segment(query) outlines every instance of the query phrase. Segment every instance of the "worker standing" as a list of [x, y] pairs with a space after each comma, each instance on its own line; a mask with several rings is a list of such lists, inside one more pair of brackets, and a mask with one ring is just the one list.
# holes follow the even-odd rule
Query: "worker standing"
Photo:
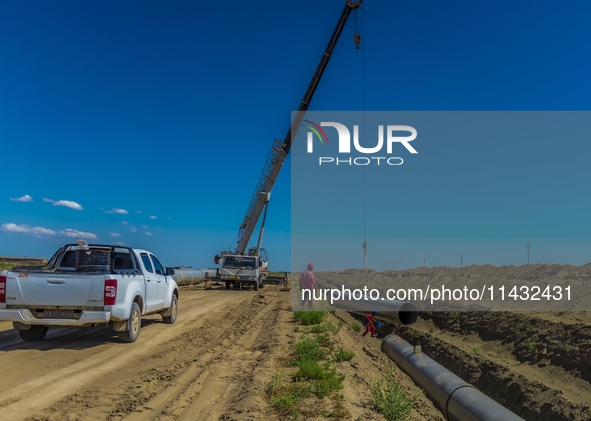
[[364, 336], [369, 332], [371, 332], [371, 337], [372, 337], [376, 336], [375, 315], [377, 314], [377, 310], [373, 310], [372, 313], [368, 314], [366, 317], [366, 329], [362, 336]]
[[306, 300], [308, 300], [308, 307], [311, 308], [312, 306], [312, 288], [317, 288], [317, 285], [314, 274], [311, 272], [314, 268], [313, 264], [309, 263], [306, 271], [302, 272], [300, 279], [300, 285], [302, 292], [302, 308], [305, 304]]

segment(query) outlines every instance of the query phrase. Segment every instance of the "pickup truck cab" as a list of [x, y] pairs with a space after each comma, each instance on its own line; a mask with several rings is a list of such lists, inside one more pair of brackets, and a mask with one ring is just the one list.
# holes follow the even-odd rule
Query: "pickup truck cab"
[[164, 267], [154, 254], [146, 250], [117, 246], [77, 244], [68, 244], [57, 251], [45, 267], [18, 267], [10, 271], [2, 271], [0, 275], [0, 320], [11, 321], [24, 341], [43, 340], [49, 327], [84, 327], [107, 324], [113, 327], [122, 342], [135, 342], [139, 336], [142, 316], [160, 313], [164, 322], [171, 324], [177, 320], [179, 289], [172, 276], [175, 269]]

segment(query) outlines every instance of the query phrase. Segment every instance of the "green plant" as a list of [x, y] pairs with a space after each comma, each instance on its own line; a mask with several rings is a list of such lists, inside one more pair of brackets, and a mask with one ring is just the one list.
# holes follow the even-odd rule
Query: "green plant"
[[312, 326], [308, 329], [308, 333], [313, 333], [317, 334], [326, 332], [327, 330], [326, 326], [318, 324]]
[[358, 332], [364, 327], [358, 322], [354, 322], [353, 324], [352, 322], [351, 328], [354, 332]]
[[327, 312], [321, 311], [296, 311], [293, 318], [303, 325], [311, 325], [320, 324], [324, 318]]
[[308, 380], [321, 380], [324, 376], [324, 370], [322, 366], [315, 360], [306, 360], [308, 359], [299, 361], [298, 366], [298, 370], [293, 377], [297, 380], [305, 379]]
[[410, 397], [397, 380], [393, 376], [390, 370], [370, 388], [374, 401], [375, 409], [379, 412], [389, 421], [405, 421], [410, 419], [411, 411], [413, 407], [416, 397]]
[[336, 420], [341, 420], [346, 419], [349, 415], [349, 411], [344, 408], [343, 401], [343, 397], [342, 393], [335, 395], [335, 404], [334, 409], [330, 412], [324, 414], [324, 418], [332, 418]]
[[332, 340], [328, 333], [326, 331], [325, 333], [318, 335], [315, 339], [316, 341], [320, 346], [330, 348], [332, 344]]
[[565, 346], [565, 351], [567, 354], [570, 353], [571, 349], [571, 347], [569, 346]]
[[528, 343], [527, 341], [527, 346], [530, 351], [530, 352], [534, 352], [537, 348], [538, 344], [537, 343], [533, 341], [529, 341]]
[[293, 332], [294, 330], [294, 332], [298, 332], [300, 331], [300, 327], [298, 326], [294, 326]]
[[355, 355], [353, 352], [344, 350], [343, 348], [339, 348], [339, 350], [334, 353], [333, 357], [334, 359], [337, 363], [351, 360]]
[[269, 395], [271, 405], [275, 407], [279, 412], [285, 415], [290, 414], [294, 415], [300, 411], [295, 410], [295, 405], [301, 400], [311, 395], [311, 388], [309, 384], [305, 382], [292, 382], [284, 373], [276, 373], [273, 376], [267, 387], [267, 394]]
[[336, 335], [340, 330], [344, 324], [345, 323], [341, 320], [336, 321], [332, 319], [329, 320], [325, 322], [326, 329], [332, 333], [334, 335]]
[[456, 318], [456, 320], [460, 318], [461, 314], [460, 312], [454, 312], [452, 315], [455, 320]]
[[326, 357], [326, 352], [319, 344], [316, 340], [308, 338], [304, 338], [303, 340], [296, 343], [296, 357], [294, 361], [294, 365], [297, 365], [300, 361], [305, 360], [324, 360]]
[[477, 347], [472, 347], [472, 352], [476, 355], [480, 354], [479, 353], [479, 348]]

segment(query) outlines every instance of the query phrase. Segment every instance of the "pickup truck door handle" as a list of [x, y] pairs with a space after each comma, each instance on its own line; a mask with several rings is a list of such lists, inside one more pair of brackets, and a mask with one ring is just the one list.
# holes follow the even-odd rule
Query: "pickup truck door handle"
[[61, 279], [51, 278], [49, 279], [47, 279], [47, 283], [52, 284], [60, 285], [65, 284], [66, 280], [65, 279]]

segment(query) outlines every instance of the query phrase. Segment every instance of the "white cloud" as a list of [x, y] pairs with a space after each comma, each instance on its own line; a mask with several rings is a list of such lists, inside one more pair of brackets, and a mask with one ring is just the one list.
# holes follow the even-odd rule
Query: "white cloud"
[[99, 238], [93, 233], [88, 232], [84, 232], [67, 228], [67, 229], [60, 231], [58, 232], [69, 237], [77, 238], [92, 239], [94, 240]]
[[126, 221], [122, 221], [123, 226], [124, 225], [128, 225], [129, 223]]
[[113, 208], [113, 209], [105, 211], [104, 212], [104, 213], [111, 214], [126, 214], [130, 213], [126, 210], [125, 209]]
[[125, 246], [125, 243], [123, 242], [114, 242], [110, 244], [113, 244], [111, 245], [120, 246]]
[[131, 227], [129, 228], [131, 232], [135, 232], [138, 230], [134, 227]]
[[11, 201], [22, 202], [32, 202], [33, 200], [31, 196], [29, 195], [25, 195], [19, 198], [10, 198]]
[[32, 227], [25, 225], [17, 225], [13, 223], [2, 224], [2, 230], [7, 232], [20, 233], [32, 234], [41, 235], [54, 235], [57, 233], [54, 231], [46, 228], [40, 227]]
[[55, 206], [62, 206], [70, 208], [76, 210], [83, 210], [82, 206], [76, 202], [67, 200], [61, 200], [55, 201], [51, 199], [45, 198], [44, 197], [43, 201], [54, 204], [52, 205]]
[[41, 227], [33, 227], [25, 225], [17, 225], [13, 223], [3, 224], [1, 229], [7, 232], [29, 234], [37, 235], [54, 236], [63, 235], [69, 237], [77, 238], [94, 239], [99, 239], [94, 233], [80, 231], [68, 228], [64, 230], [56, 231], [49, 229]]
[[134, 211], [134, 213], [139, 214], [143, 213], [141, 212], [143, 211]]
[[143, 225], [142, 227], [143, 229], [147, 229], [147, 225]]
[[150, 232], [145, 232], [146, 235], [150, 236], [154, 235]]
[[150, 216], [150, 219], [155, 220], [158, 218], [155, 216]]
[[120, 234], [116, 233], [110, 233], [109, 235], [113, 237], [120, 237]]

